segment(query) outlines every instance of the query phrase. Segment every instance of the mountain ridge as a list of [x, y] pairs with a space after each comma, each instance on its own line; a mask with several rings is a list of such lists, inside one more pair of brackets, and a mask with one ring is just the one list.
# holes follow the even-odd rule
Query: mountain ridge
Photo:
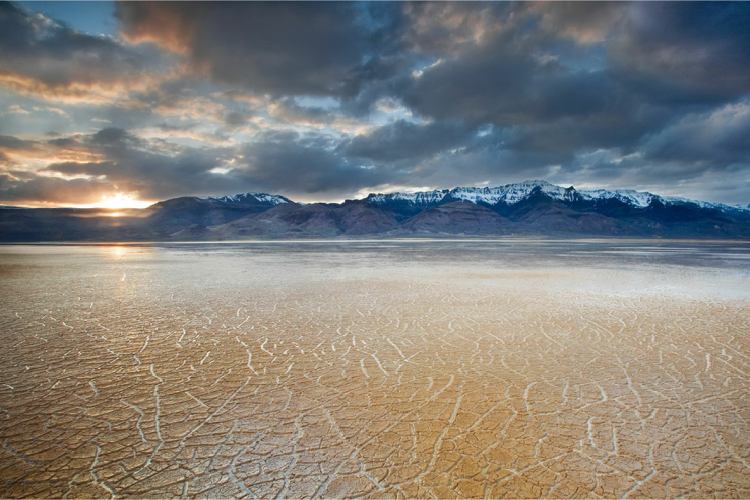
[[144, 209], [131, 209], [122, 217], [112, 217], [102, 209], [34, 209], [6, 208], [0, 211], [0, 242], [38, 241], [133, 241], [156, 240], [211, 240], [261, 238], [446, 236], [499, 235], [660, 237], [675, 238], [727, 238], [750, 239], [750, 208], [661, 195], [633, 190], [582, 189], [559, 186], [540, 179], [491, 187], [463, 187], [415, 192], [376, 193], [339, 203], [299, 203], [281, 195], [253, 192], [207, 197], [186, 196], [160, 201]]
[[427, 191], [380, 193], [371, 193], [365, 199], [377, 202], [384, 199], [397, 198], [405, 201], [415, 197], [421, 200], [430, 199], [435, 199], [440, 195], [475, 202], [479, 201], [496, 203], [502, 201], [508, 204], [514, 204], [530, 194], [534, 188], [540, 188], [547, 194], [561, 200], [574, 201], [575, 195], [580, 195], [584, 200], [605, 199], [616, 198], [624, 202], [634, 204], [641, 207], [646, 207], [654, 200], [670, 203], [691, 203], [704, 207], [711, 207], [734, 210], [748, 210], [750, 204], [746, 207], [711, 202], [679, 197], [658, 195], [647, 191], [640, 191], [629, 189], [606, 189], [602, 188], [586, 189], [578, 189], [572, 186], [566, 188], [543, 180], [528, 180], [517, 183], [513, 183], [492, 187], [459, 187]]

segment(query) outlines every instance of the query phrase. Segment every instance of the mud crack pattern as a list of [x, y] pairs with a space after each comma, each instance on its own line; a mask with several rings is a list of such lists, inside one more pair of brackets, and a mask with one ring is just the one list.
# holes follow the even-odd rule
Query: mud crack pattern
[[207, 249], [111, 247], [24, 250], [18, 247], [4, 250], [0, 267], [2, 281], [0, 413], [0, 496], [75, 497], [351, 497], [750, 497], [750, 302], [741, 289], [749, 283], [741, 267], [722, 271], [628, 263], [622, 266], [553, 260], [527, 267], [506, 256], [488, 262], [442, 250], [404, 254], [403, 249]]

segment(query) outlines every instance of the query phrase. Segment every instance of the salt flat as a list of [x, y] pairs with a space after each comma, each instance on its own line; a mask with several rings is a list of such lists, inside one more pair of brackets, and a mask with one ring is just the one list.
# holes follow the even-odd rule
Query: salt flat
[[0, 247], [0, 497], [108, 496], [389, 497], [750, 497], [750, 244], [733, 242], [427, 240], [421, 241], [289, 242]]

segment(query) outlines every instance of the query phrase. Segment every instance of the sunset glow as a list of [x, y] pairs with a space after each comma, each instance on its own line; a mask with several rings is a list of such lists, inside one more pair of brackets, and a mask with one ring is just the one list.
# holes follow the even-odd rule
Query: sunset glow
[[[120, 192], [116, 192], [116, 193], [103, 196], [100, 202], [92, 205], [95, 208], [117, 209], [140, 208], [144, 208], [150, 205], [151, 202], [142, 200], [135, 198], [132, 194]], [[119, 212], [116, 212], [111, 215], [119, 214]]]
[[381, 498], [658, 498], [750, 499], [750, 140], [750, 1], [458, 0], [404, 1], [0, 0], [0, 498]]
[[[750, 52], [746, 34], [749, 5], [745, 2], [686, 3], [622, 2], [580, 3], [542, 2], [293, 3], [232, 2], [219, 8], [207, 2], [91, 2], [0, 3], [0, 141], [0, 205], [35, 207], [135, 207], [186, 195], [202, 197], [252, 192], [279, 194], [304, 202], [334, 202], [403, 185], [448, 189], [458, 186], [495, 186], [541, 178], [557, 185], [631, 189], [744, 206], [750, 202], [750, 166], [746, 144], [750, 121]], [[118, 192], [138, 194], [122, 200]], [[104, 193], [115, 198], [98, 203]]]

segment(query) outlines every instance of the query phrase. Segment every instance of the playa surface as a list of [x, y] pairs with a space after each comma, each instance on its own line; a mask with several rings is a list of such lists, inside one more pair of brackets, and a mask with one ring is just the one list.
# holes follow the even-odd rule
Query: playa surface
[[469, 240], [289, 242], [0, 247], [0, 497], [77, 497], [137, 496], [372, 497], [749, 497], [750, 486], [750, 243], [718, 242]]

